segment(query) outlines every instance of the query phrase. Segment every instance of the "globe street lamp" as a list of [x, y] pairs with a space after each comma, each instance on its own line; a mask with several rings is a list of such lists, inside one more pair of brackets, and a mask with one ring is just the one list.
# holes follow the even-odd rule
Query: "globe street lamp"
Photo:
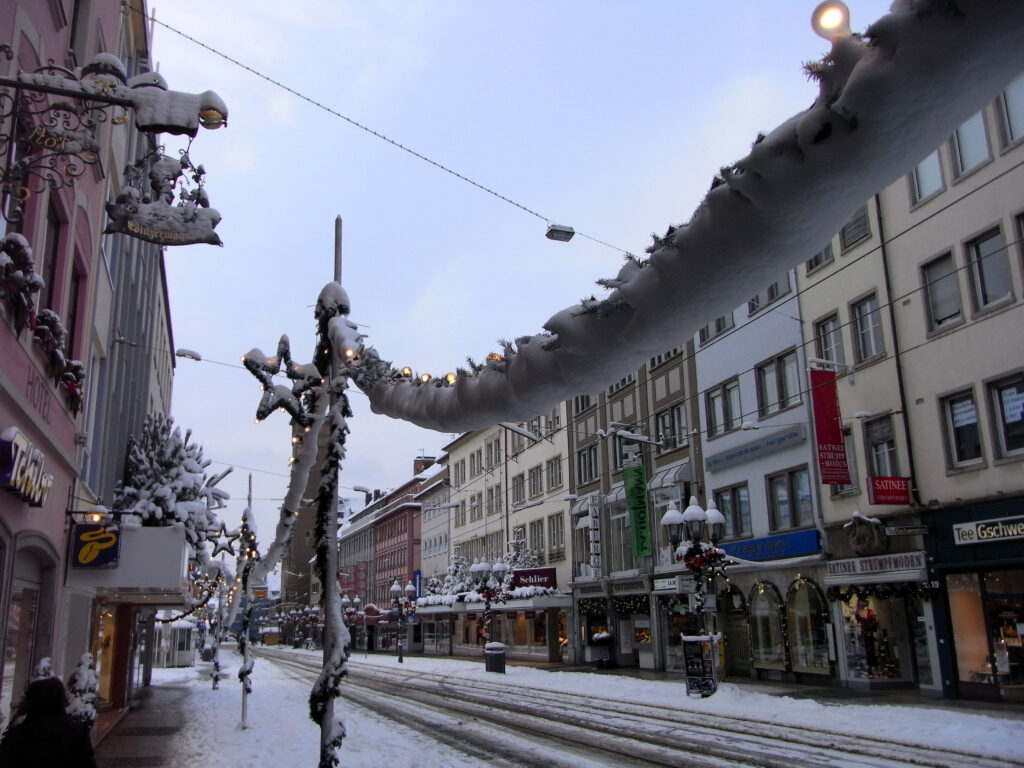
[[688, 693], [708, 697], [718, 688], [715, 670], [717, 651], [717, 639], [707, 634], [705, 622], [705, 585], [713, 576], [716, 569], [725, 568], [725, 554], [716, 546], [725, 533], [725, 517], [710, 500], [706, 510], [700, 507], [695, 496], [691, 497], [689, 505], [681, 513], [675, 504], [670, 504], [660, 522], [668, 532], [675, 560], [683, 546], [682, 560], [686, 569], [694, 573], [696, 580], [696, 588], [691, 597], [691, 610], [697, 614], [698, 633], [696, 637], [683, 637], [684, 662], [686, 667]]
[[475, 590], [484, 598], [485, 666], [487, 671], [505, 673], [505, 660], [504, 643], [492, 642], [492, 618], [491, 601], [504, 602], [503, 582], [509, 566], [500, 557], [492, 564], [478, 558], [469, 570], [475, 583]]
[[403, 590], [396, 577], [390, 588], [393, 610], [397, 612], [398, 627], [397, 640], [398, 662], [403, 664], [403, 652], [402, 637], [405, 631], [405, 616], [414, 614], [416, 609], [415, 600], [416, 589], [410, 580]]

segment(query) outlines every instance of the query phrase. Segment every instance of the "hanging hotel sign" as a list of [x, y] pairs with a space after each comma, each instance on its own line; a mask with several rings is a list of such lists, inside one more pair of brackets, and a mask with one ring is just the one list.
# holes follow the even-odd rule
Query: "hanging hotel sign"
[[120, 543], [120, 527], [116, 524], [76, 524], [73, 529], [71, 544], [72, 549], [71, 566], [77, 568], [115, 568], [119, 565]]
[[626, 504], [630, 522], [633, 557], [645, 557], [651, 555], [651, 539], [648, 515], [647, 492], [645, 470], [643, 465], [623, 466], [623, 475]]
[[869, 503], [875, 505], [906, 505], [910, 503], [910, 477], [869, 476], [866, 480]]
[[953, 525], [953, 535], [955, 544], [962, 545], [992, 543], [1024, 538], [1024, 515], [1008, 517], [963, 523]]
[[821, 484], [832, 484], [847, 485], [851, 483], [842, 428], [835, 374], [833, 370], [811, 369], [809, 371], [815, 438]]
[[40, 507], [44, 505], [54, 481], [54, 475], [44, 473], [45, 456], [31, 444], [22, 432], [15, 427], [11, 427], [0, 433], [0, 485], [22, 498], [32, 507]]
[[[165, 246], [203, 243], [215, 245], [224, 245], [214, 230], [221, 218], [218, 211], [209, 207], [209, 200], [202, 185], [205, 172], [202, 165], [194, 167], [186, 152], [180, 160], [160, 155], [155, 161], [145, 157], [138, 165], [125, 170], [129, 183], [112, 203], [105, 203], [109, 221], [104, 233], [122, 233], [152, 243]], [[179, 203], [173, 206], [174, 193], [184, 170], [190, 171], [191, 178], [198, 185], [192, 190], [178, 189]], [[144, 172], [148, 179], [152, 192], [144, 197], [140, 189]]]

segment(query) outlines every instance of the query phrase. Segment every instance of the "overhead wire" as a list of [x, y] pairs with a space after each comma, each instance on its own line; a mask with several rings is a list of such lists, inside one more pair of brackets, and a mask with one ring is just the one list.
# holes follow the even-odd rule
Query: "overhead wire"
[[[258, 78], [335, 117], [450, 175], [550, 225], [556, 222], [554, 220], [460, 172], [354, 119], [325, 104], [231, 56], [179, 29], [172, 26], [152, 15], [150, 21], [242, 69]], [[624, 254], [629, 254], [628, 250], [613, 245], [577, 230], [573, 230], [579, 235]], [[125, 6], [131, 11], [144, 15], [142, 10], [129, 3]]]

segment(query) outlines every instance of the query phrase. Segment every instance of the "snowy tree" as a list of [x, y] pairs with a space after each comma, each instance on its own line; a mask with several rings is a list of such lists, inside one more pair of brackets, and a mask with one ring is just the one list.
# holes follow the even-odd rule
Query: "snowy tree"
[[80, 657], [78, 664], [68, 679], [67, 686], [69, 700], [66, 712], [73, 720], [91, 729], [97, 715], [95, 706], [98, 684], [98, 680], [92, 654], [86, 653]]
[[473, 587], [473, 579], [469, 570], [471, 563], [463, 556], [456, 554], [451, 557], [444, 581], [439, 594], [453, 595], [470, 591]]
[[30, 678], [30, 683], [39, 680], [57, 676], [53, 672], [52, 661], [50, 657], [44, 657], [39, 660], [34, 668]]
[[210, 461], [203, 458], [202, 446], [191, 442], [191, 429], [182, 437], [180, 429], [173, 426], [173, 419], [159, 414], [148, 415], [139, 438], [133, 436], [129, 442], [123, 483], [115, 490], [113, 511], [137, 516], [144, 526], [166, 526], [178, 523], [184, 524], [188, 542], [198, 550], [209, 534], [218, 529], [218, 520], [213, 510], [223, 507], [228, 494], [216, 486], [232, 469], [213, 476], [205, 474]]

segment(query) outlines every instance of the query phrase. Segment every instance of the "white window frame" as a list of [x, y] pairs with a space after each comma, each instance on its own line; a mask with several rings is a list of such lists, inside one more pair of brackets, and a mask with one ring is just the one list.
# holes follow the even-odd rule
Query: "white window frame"
[[926, 317], [930, 330], [943, 329], [960, 323], [963, 319], [963, 312], [958, 273], [952, 251], [948, 251], [922, 265], [921, 270]]
[[784, 410], [800, 403], [802, 386], [796, 349], [794, 349], [758, 365], [756, 371], [758, 406], [759, 415], [766, 416]]
[[706, 393], [706, 409], [707, 433], [710, 437], [737, 429], [741, 426], [742, 412], [740, 397], [739, 383], [737, 379], [732, 379], [709, 389]]
[[991, 157], [983, 112], [978, 112], [958, 127], [954, 132], [951, 138], [955, 174], [959, 178], [969, 173], [989, 161]]
[[838, 364], [845, 364], [845, 358], [843, 350], [842, 327], [838, 312], [835, 312], [817, 321], [814, 326], [815, 334], [815, 346], [817, 357]]
[[[975, 311], [983, 311], [1003, 303], [1012, 297], [1012, 280], [1006, 243], [1000, 228], [995, 227], [965, 243], [966, 247], [971, 278], [972, 295]], [[991, 242], [995, 244], [993, 248], [982, 247]]]
[[[998, 455], [1002, 458], [1024, 456], [1024, 436], [1018, 438], [1017, 433], [1024, 429], [1024, 411], [1021, 404], [1024, 399], [1024, 374], [1018, 372], [1012, 376], [993, 382], [989, 386], [989, 394], [993, 417], [993, 423], [998, 451]], [[1011, 435], [1011, 424], [1013, 431]]]
[[[981, 464], [984, 460], [984, 452], [980, 425], [981, 421], [977, 403], [973, 391], [969, 389], [943, 397], [941, 403], [947, 450], [947, 460], [951, 468], [962, 468]], [[964, 452], [969, 443], [974, 450]]]
[[593, 443], [576, 451], [576, 463], [577, 485], [584, 485], [595, 481], [600, 477], [599, 452], [597, 443]]
[[884, 340], [881, 324], [881, 314], [877, 294], [873, 293], [851, 304], [851, 316], [853, 324], [854, 346], [856, 362], [861, 363], [884, 355], [885, 351]]
[[938, 194], [944, 190], [944, 186], [939, 151], [935, 150], [915, 166], [911, 174], [911, 186], [913, 203], [917, 204]]

